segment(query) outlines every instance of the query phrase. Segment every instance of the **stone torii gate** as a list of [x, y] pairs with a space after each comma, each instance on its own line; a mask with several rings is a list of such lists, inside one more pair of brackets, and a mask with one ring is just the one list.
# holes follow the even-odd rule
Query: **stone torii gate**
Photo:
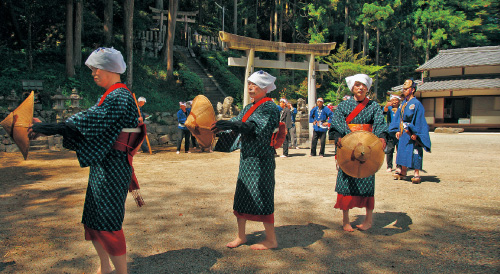
[[[244, 50], [246, 53], [246, 57], [238, 58], [229, 57], [228, 62], [228, 66], [239, 66], [246, 67], [245, 78], [246, 80], [253, 72], [255, 67], [262, 68], [288, 69], [301, 70], [308, 70], [308, 106], [309, 112], [316, 104], [316, 71], [328, 71], [328, 65], [315, 62], [315, 56], [326, 56], [336, 47], [336, 42], [330, 43], [313, 44], [293, 43], [275, 42], [240, 36], [221, 31], [220, 30], [219, 35], [221, 40], [226, 43], [226, 47], [233, 49]], [[255, 51], [268, 52], [273, 52], [278, 53], [278, 60], [262, 60], [255, 56]], [[307, 56], [307, 61], [301, 62], [293, 62], [285, 60], [285, 54], [299, 54]], [[247, 105], [250, 101], [248, 90], [248, 84], [245, 80], [244, 86], [244, 95], [243, 106]], [[309, 123], [309, 140], [312, 140], [313, 126]]]

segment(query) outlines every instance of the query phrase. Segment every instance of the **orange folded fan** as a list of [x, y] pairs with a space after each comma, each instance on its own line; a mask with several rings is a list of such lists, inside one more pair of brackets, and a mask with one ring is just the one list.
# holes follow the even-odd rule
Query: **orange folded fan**
[[25, 160], [27, 159], [29, 149], [30, 145], [30, 141], [28, 135], [28, 128], [30, 124], [32, 124], [33, 119], [34, 103], [34, 92], [32, 91], [30, 95], [13, 111], [0, 123], [5, 130], [19, 148]]

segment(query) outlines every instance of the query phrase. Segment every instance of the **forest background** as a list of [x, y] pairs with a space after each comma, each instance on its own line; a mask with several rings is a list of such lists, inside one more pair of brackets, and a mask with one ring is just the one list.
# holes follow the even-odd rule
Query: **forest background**
[[[445, 0], [386, 0], [376, 1], [354, 0], [148, 0], [77, 0], [55, 1], [29, 0], [0, 0], [0, 96], [8, 96], [13, 89], [21, 93], [21, 79], [43, 80], [44, 90], [40, 97], [44, 108], [52, 108], [50, 98], [59, 86], [66, 95], [75, 87], [84, 98], [82, 105], [87, 108], [94, 104], [103, 91], [93, 83], [90, 70], [82, 64], [93, 50], [100, 46], [114, 47], [122, 52], [128, 65], [126, 74], [123, 78], [136, 94], [148, 98], [147, 111], [172, 111], [178, 108], [178, 101], [190, 99], [203, 92], [203, 82], [183, 64], [186, 57], [182, 52], [174, 51], [173, 45], [181, 45], [180, 32], [183, 23], [169, 24], [176, 35], [167, 35], [164, 50], [159, 58], [140, 56], [136, 33], [158, 27], [149, 7], [155, 7], [171, 11], [198, 11], [195, 24], [189, 26], [201, 35], [217, 36], [224, 22], [225, 31], [259, 39], [292, 43], [322, 43], [337, 42], [337, 46], [328, 57], [316, 57], [318, 61], [330, 64], [330, 71], [317, 74], [317, 94], [328, 102], [337, 103], [349, 92], [343, 78], [356, 73], [368, 73], [377, 80], [372, 88], [372, 98], [383, 103], [391, 87], [401, 84], [408, 77], [419, 79], [421, 75], [414, 72], [416, 68], [437, 54], [440, 49], [500, 45], [500, 2], [495, 0]], [[242, 51], [202, 51], [197, 47], [196, 55], [218, 80], [224, 90], [241, 104], [245, 68], [227, 67], [227, 56], [242, 56]], [[270, 97], [307, 98], [307, 75], [306, 71], [270, 70], [271, 74], [278, 76], [277, 88]], [[256, 53], [263, 59], [276, 59], [276, 54]], [[304, 56], [293, 56], [294, 61], [304, 60]], [[0, 101], [0, 107], [8, 104]]]

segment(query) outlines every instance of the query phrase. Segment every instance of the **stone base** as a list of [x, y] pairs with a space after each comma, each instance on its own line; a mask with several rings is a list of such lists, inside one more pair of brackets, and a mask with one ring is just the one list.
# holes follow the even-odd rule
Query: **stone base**
[[434, 130], [434, 133], [442, 133], [455, 134], [459, 133], [464, 132], [464, 128], [449, 128], [451, 127], [446, 128], [442, 127], [439, 127]]

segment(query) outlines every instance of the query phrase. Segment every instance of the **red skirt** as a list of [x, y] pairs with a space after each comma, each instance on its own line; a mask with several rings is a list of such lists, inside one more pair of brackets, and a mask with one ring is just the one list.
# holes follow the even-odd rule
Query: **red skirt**
[[85, 234], [85, 240], [97, 241], [101, 244], [108, 254], [112, 256], [120, 256], [126, 254], [126, 244], [124, 234], [122, 229], [118, 231], [100, 231], [89, 228], [84, 224]]
[[345, 196], [341, 194], [337, 194], [337, 201], [334, 207], [334, 208], [338, 208], [342, 210], [348, 210], [354, 208], [354, 207], [365, 208], [373, 210], [374, 208], [374, 197], [349, 196]]
[[257, 215], [242, 213], [236, 212], [238, 211], [233, 211], [234, 215], [238, 218], [254, 221], [268, 223], [274, 224], [274, 212], [273, 214], [263, 215]]

